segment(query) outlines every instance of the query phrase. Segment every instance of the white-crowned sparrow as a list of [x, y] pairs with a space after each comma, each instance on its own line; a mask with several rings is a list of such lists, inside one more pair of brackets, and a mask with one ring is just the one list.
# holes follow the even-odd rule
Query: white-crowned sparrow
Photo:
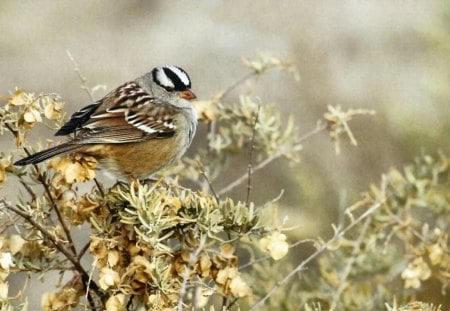
[[71, 116], [70, 120], [59, 129], [55, 135], [67, 135], [75, 132], [76, 136], [67, 142], [31, 155], [16, 162], [15, 165], [36, 164], [52, 157], [75, 152], [96, 158], [107, 170], [119, 176], [127, 176], [138, 179], [144, 179], [181, 157], [190, 145], [196, 131], [197, 123], [196, 113], [191, 104], [191, 100], [197, 98], [191, 90], [191, 82], [187, 73], [181, 68], [174, 66], [165, 66], [155, 68], [151, 71], [132, 81], [126, 83], [114, 90], [101, 99], [83, 108]]

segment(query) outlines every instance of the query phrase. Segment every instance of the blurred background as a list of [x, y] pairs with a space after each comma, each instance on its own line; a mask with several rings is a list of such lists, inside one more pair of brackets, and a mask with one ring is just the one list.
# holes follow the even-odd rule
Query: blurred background
[[[89, 86], [105, 85], [93, 94], [98, 99], [113, 88], [162, 64], [175, 64], [187, 70], [193, 81], [193, 89], [200, 99], [208, 99], [225, 89], [249, 71], [242, 64], [242, 57], [253, 58], [257, 52], [268, 52], [275, 56], [295, 62], [300, 74], [300, 82], [296, 81], [288, 74], [272, 72], [260, 79], [255, 94], [264, 103], [275, 103], [285, 116], [293, 115], [302, 133], [310, 131], [326, 110], [327, 105], [340, 105], [344, 108], [362, 108], [376, 110], [376, 116], [359, 116], [350, 124], [359, 143], [358, 147], [343, 144], [341, 154], [337, 156], [326, 131], [305, 142], [299, 165], [287, 165], [280, 159], [255, 175], [252, 200], [260, 202], [276, 197], [282, 188], [286, 191], [280, 202], [282, 216], [289, 216], [288, 223], [299, 227], [291, 233], [298, 238], [327, 234], [342, 208], [357, 200], [361, 193], [391, 167], [401, 167], [422, 153], [448, 152], [449, 142], [445, 134], [450, 128], [449, 90], [450, 74], [450, 5], [444, 1], [394, 1], [388, 0], [366, 1], [133, 1], [0, 1], [0, 95], [6, 95], [17, 87], [37, 93], [46, 92], [59, 93], [67, 103], [66, 111], [72, 113], [90, 101], [88, 96], [80, 87], [80, 80], [66, 52], [70, 50]], [[14, 148], [9, 136], [0, 136], [1, 151]], [[205, 139], [203, 124], [192, 149]], [[231, 193], [237, 199], [243, 199], [245, 190], [241, 189]], [[42, 129], [42, 141], [53, 136], [50, 130]], [[243, 171], [230, 170], [230, 175], [239, 176]], [[3, 197], [7, 190], [0, 188]]]

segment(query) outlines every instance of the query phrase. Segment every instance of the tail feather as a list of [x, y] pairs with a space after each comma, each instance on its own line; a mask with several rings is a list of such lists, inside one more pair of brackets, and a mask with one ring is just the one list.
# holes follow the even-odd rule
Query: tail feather
[[73, 152], [82, 147], [82, 145], [75, 144], [71, 143], [63, 143], [63, 144], [38, 152], [22, 159], [15, 162], [14, 165], [19, 166], [24, 166], [30, 164], [36, 164], [46, 160], [53, 157], [62, 155]]

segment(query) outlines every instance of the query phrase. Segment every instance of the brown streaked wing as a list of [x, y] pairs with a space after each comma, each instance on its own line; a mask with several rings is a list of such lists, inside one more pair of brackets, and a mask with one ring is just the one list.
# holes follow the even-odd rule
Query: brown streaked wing
[[151, 135], [130, 125], [122, 118], [114, 118], [116, 119], [101, 120], [90, 124], [89, 127], [85, 127], [76, 138], [74, 142], [81, 144], [98, 144], [111, 143], [113, 144], [128, 143], [144, 141], [155, 138], [155, 134]]
[[175, 107], [157, 99], [151, 99], [153, 100], [148, 100], [144, 103], [131, 107], [126, 113], [126, 121], [130, 124], [150, 134], [156, 133], [158, 137], [166, 137], [167, 135], [174, 134], [176, 130], [176, 116], [179, 112], [179, 108]]

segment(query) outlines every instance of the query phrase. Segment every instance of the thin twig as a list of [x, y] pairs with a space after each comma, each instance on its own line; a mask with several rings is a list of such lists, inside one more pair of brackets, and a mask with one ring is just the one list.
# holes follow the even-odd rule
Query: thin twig
[[226, 97], [236, 88], [240, 85], [253, 77], [258, 75], [259, 73], [256, 71], [251, 71], [243, 76], [237, 80], [231, 85], [221, 94], [220, 99], [222, 99]]
[[[95, 282], [92, 282], [92, 278], [94, 271], [96, 267], [97, 262], [97, 258], [96, 257], [94, 261], [92, 264], [92, 268], [87, 278], [88, 279], [83, 281], [86, 282], [86, 289], [87, 287], [86, 294], [86, 298], [92, 306], [92, 298], [89, 294], [89, 289], [92, 283], [95, 286], [97, 286]], [[87, 272], [86, 273], [87, 275]]]
[[204, 246], [206, 241], [206, 238], [202, 237], [199, 244], [194, 253], [190, 255], [189, 261], [185, 267], [185, 271], [184, 271], [182, 283], [180, 289], [179, 299], [178, 301], [177, 310], [180, 311], [184, 310], [184, 296], [186, 295], [186, 291], [187, 283], [189, 277], [190, 271], [191, 268], [198, 259], [198, 257]]
[[1, 235], [11, 227], [15, 227], [14, 228], [18, 234], [22, 236], [21, 231], [17, 225], [17, 220], [21, 217], [16, 215], [14, 216], [13, 216], [7, 211], [6, 210], [5, 215], [10, 219], [6, 221], [2, 223], [1, 222], [0, 235]]
[[356, 241], [355, 241], [352, 253], [342, 274], [339, 279], [339, 286], [333, 296], [332, 302], [329, 310], [335, 310], [338, 305], [342, 293], [349, 283], [345, 282], [349, 275], [356, 260], [357, 256], [360, 251], [360, 247], [362, 243], [370, 224], [372, 220], [372, 217], [367, 217]]
[[258, 122], [260, 108], [262, 107], [259, 104], [256, 112], [255, 115], [255, 120], [254, 122], [252, 136], [250, 146], [249, 155], [248, 166], [248, 170], [247, 175], [248, 173], [247, 186], [246, 205], [248, 208], [250, 201], [250, 196], [252, 185], [251, 186], [253, 172], [252, 167], [253, 154], [255, 146], [256, 127]]
[[[200, 173], [203, 177], [208, 186], [209, 190], [211, 190], [212, 193], [215, 198], [216, 202], [219, 203], [219, 198], [216, 193], [216, 192], [209, 179], [205, 171], [205, 169], [201, 162], [200, 161], [196, 162], [198, 163], [200, 171]], [[203, 188], [202, 191], [205, 191]], [[205, 192], [206, 194], [208, 193], [206, 192]]]
[[[248, 173], [245, 173], [229, 184], [217, 192], [217, 195], [220, 196], [231, 191], [235, 188], [240, 185], [248, 179]], [[326, 125], [322, 122], [318, 122], [315, 128], [309, 132], [300, 137], [297, 141], [293, 148], [293, 149], [312, 136], [321, 132], [326, 129]], [[265, 167], [272, 162], [286, 154], [288, 151], [284, 150], [280, 150], [280, 151], [267, 158], [261, 162], [257, 165], [253, 167], [253, 173]]]
[[77, 74], [81, 82], [81, 87], [84, 91], [85, 90], [92, 102], [96, 101], [95, 100], [92, 93], [90, 89], [87, 85], [87, 80], [81, 73], [78, 65], [76, 61], [72, 55], [69, 50], [66, 50], [66, 53], [68, 57], [72, 63], [74, 67], [73, 69]]
[[35, 201], [37, 200], [37, 196], [33, 189], [21, 178], [20, 177], [19, 181], [25, 189], [30, 195], [33, 201]]
[[257, 303], [249, 311], [255, 310], [263, 306], [268, 299], [281, 287], [289, 281], [295, 274], [304, 269], [306, 265], [321, 254], [326, 250], [334, 243], [345, 235], [349, 231], [359, 223], [366, 218], [374, 213], [382, 204], [382, 202], [378, 202], [373, 205], [367, 210], [362, 215], [352, 222], [346, 227], [340, 231], [336, 232], [334, 236], [329, 240], [325, 243], [320, 246], [316, 251], [303, 261], [294, 269], [286, 276], [280, 281]]
[[105, 193], [102, 186], [97, 179], [98, 178], [95, 178], [93, 179], [95, 184], [96, 184], [96, 186], [100, 193], [103, 199], [104, 197], [105, 199]]
[[88, 241], [83, 247], [78, 254], [77, 258], [80, 260], [84, 255], [89, 248], [90, 246], [90, 242], [92, 241]]
[[230, 310], [233, 305], [239, 300], [239, 298], [235, 298], [226, 306], [226, 310]]

